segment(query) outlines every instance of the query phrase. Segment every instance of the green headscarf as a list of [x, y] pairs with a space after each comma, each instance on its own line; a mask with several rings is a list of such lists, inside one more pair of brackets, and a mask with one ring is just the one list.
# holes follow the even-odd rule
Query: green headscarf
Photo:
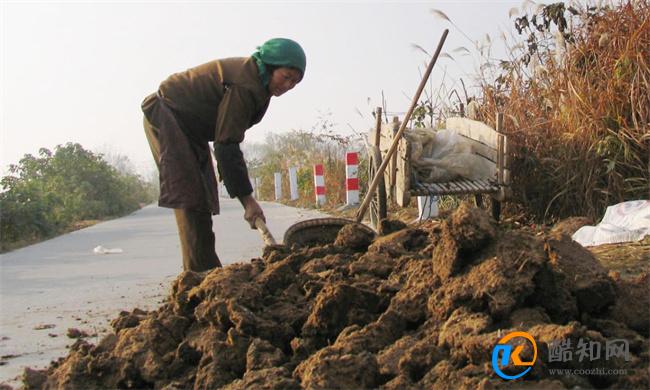
[[266, 69], [266, 65], [289, 67], [295, 68], [301, 71], [303, 78], [306, 66], [306, 59], [305, 54], [301, 46], [296, 42], [290, 39], [282, 38], [275, 38], [267, 41], [261, 46], [257, 47], [257, 51], [252, 56], [256, 61], [262, 81], [264, 86], [267, 87], [269, 83], [270, 75]]

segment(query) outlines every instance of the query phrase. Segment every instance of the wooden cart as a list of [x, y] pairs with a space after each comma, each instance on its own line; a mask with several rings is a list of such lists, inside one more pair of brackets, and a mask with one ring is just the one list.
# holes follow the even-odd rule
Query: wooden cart
[[[371, 223], [376, 227], [379, 220], [386, 217], [388, 200], [392, 200], [401, 207], [408, 206], [412, 197], [424, 196], [463, 195], [474, 194], [478, 205], [483, 204], [483, 195], [492, 198], [491, 205], [492, 216], [498, 221], [501, 203], [509, 196], [510, 173], [508, 167], [508, 151], [507, 136], [502, 132], [503, 115], [498, 113], [495, 129], [482, 122], [462, 117], [452, 117], [447, 119], [445, 128], [454, 131], [472, 144], [472, 153], [488, 161], [493, 167], [494, 176], [479, 180], [461, 179], [447, 182], [433, 183], [423, 183], [418, 181], [411, 168], [411, 142], [403, 136], [396, 151], [384, 174], [383, 181], [380, 182], [369, 208]], [[400, 125], [398, 118], [394, 118], [392, 123], [384, 124], [378, 119], [374, 134], [374, 145], [369, 147], [369, 178], [373, 178], [389, 148]], [[377, 118], [381, 118], [381, 109], [377, 108]]]

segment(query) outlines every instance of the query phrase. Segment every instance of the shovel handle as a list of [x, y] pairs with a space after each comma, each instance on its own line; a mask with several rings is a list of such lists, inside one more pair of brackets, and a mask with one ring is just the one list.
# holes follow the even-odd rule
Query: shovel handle
[[374, 177], [369, 179], [371, 182], [364, 198], [356, 214], [355, 219], [356, 222], [361, 222], [365, 214], [374, 195], [376, 189], [379, 183], [382, 179], [387, 166], [392, 159], [392, 157], [398, 147], [400, 139], [405, 131], [412, 114], [416, 107], [422, 92], [427, 82], [448, 34], [449, 30], [445, 29], [440, 40], [436, 51], [431, 59], [414, 96], [410, 107], [404, 118], [400, 127], [396, 134], [394, 135], [392, 143], [380, 166], [375, 173]]
[[275, 239], [267, 227], [265, 223], [261, 218], [257, 218], [255, 221], [255, 225], [266, 245], [276, 245], [277, 243]]

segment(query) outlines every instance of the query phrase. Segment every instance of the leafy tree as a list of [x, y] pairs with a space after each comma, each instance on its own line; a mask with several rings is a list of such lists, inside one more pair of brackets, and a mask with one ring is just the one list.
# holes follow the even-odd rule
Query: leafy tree
[[55, 147], [54, 153], [46, 148], [40, 149], [37, 157], [27, 153], [18, 163], [9, 167], [10, 174], [2, 178], [0, 182], [2, 189], [0, 196], [0, 235], [3, 251], [13, 243], [21, 241], [27, 242], [51, 236], [68, 229], [73, 223], [83, 220], [92, 220], [123, 215], [134, 211], [143, 203], [151, 202], [156, 196], [153, 186], [143, 181], [141, 177], [132, 173], [120, 172], [105, 161], [100, 154], [96, 154], [85, 149], [78, 143], [69, 143]]

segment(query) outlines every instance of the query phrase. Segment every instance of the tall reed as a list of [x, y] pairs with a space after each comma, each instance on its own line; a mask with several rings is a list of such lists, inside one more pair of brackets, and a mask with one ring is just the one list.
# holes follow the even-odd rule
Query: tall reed
[[512, 165], [514, 200], [534, 219], [547, 222], [572, 215], [584, 215], [599, 219], [606, 206], [626, 200], [650, 198], [650, 167], [649, 162], [650, 120], [650, 9], [648, 1], [635, 1], [603, 8], [592, 6], [568, 7], [561, 3], [550, 5], [516, 19], [515, 24], [524, 41], [517, 49], [512, 49], [510, 60], [501, 62], [502, 71], [493, 83], [482, 83], [482, 115], [487, 120], [495, 117], [496, 111], [504, 112], [513, 154]]

